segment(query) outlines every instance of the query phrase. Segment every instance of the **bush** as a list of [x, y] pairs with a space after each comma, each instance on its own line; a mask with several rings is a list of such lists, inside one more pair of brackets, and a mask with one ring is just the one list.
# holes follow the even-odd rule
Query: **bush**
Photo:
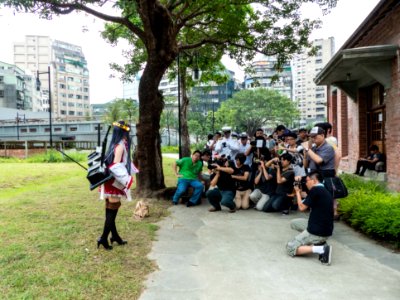
[[388, 242], [395, 243], [396, 247], [400, 248], [400, 194], [387, 191], [383, 185], [379, 183], [371, 181], [366, 182], [351, 175], [343, 175], [342, 178], [349, 190], [349, 196], [340, 200], [340, 211], [344, 220], [349, 223], [352, 227], [361, 231], [374, 238], [380, 239]]

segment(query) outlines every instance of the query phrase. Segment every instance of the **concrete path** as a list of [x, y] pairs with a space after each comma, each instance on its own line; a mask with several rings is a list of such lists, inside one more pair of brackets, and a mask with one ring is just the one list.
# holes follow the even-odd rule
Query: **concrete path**
[[289, 224], [292, 218], [307, 217], [304, 213], [296, 212], [284, 217], [279, 214], [267, 214], [253, 210], [241, 211], [231, 214], [224, 210], [220, 212], [209, 213], [207, 203], [197, 207], [187, 208], [182, 205], [171, 207], [171, 216], [159, 223], [161, 227], [149, 257], [159, 266], [159, 270], [150, 275], [146, 283], [146, 288], [140, 299], [145, 300], [193, 300], [198, 299], [215, 300], [290, 299], [400, 299], [400, 254], [395, 254], [358, 234], [344, 224], [335, 222], [334, 236], [328, 241], [333, 247], [332, 266], [325, 266], [319, 262], [316, 254], [306, 257], [289, 257], [285, 251], [285, 243], [298, 233], [291, 230]]

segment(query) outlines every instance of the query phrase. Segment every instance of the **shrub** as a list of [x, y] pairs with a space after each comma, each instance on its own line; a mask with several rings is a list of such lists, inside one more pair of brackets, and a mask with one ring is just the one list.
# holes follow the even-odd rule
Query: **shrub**
[[400, 247], [400, 194], [387, 191], [383, 185], [379, 183], [371, 181], [366, 182], [354, 176], [348, 175], [341, 176], [349, 190], [349, 196], [340, 200], [340, 211], [344, 220], [349, 223], [352, 227], [361, 231], [372, 237], [384, 240], [384, 241], [396, 243], [396, 247]]

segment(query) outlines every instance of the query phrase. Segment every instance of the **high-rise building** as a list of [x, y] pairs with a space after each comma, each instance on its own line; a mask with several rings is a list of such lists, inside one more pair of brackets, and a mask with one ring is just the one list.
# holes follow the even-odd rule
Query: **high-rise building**
[[80, 46], [73, 45], [62, 41], [55, 40], [52, 44], [52, 57], [53, 77], [57, 84], [52, 84], [53, 89], [51, 94], [55, 96], [53, 110], [57, 116], [63, 119], [81, 119], [90, 115], [89, 80], [89, 72], [87, 66], [87, 62]]
[[[51, 88], [51, 97], [53, 117], [57, 118], [75, 120], [73, 119], [82, 119], [90, 114], [89, 81], [89, 73], [85, 57], [80, 46], [75, 45], [60, 41], [52, 40], [47, 36], [27, 35], [24, 42], [14, 43], [14, 60], [15, 64], [22, 69], [31, 71], [36, 77], [38, 71], [42, 98], [38, 100], [32, 99], [33, 103], [37, 102], [42, 104], [44, 110], [49, 110], [49, 96], [48, 89]], [[37, 81], [35, 77], [35, 86], [37, 86]], [[50, 77], [48, 72], [50, 66]], [[49, 77], [51, 84], [49, 87]]]
[[313, 41], [313, 46], [316, 47], [317, 51], [315, 56], [311, 56], [307, 53], [311, 50], [307, 49], [300, 54], [296, 55], [293, 60], [294, 82], [294, 99], [300, 112], [299, 127], [300, 127], [317, 122], [325, 121], [327, 117], [326, 94], [326, 86], [316, 86], [313, 80], [315, 77], [329, 61], [332, 57], [334, 53], [334, 38], [331, 37], [327, 39], [318, 39]]
[[3, 62], [0, 62], [0, 107], [5, 108], [10, 108], [24, 110], [29, 110], [32, 106], [32, 102], [28, 100], [30, 99], [25, 97], [26, 91], [26, 86], [24, 77], [25, 75], [24, 71], [18, 67], [14, 65]]
[[276, 61], [277, 63], [277, 58], [273, 56], [263, 56], [263, 58], [257, 60], [252, 63], [253, 73], [245, 73], [244, 84], [245, 89], [249, 89], [261, 87], [264, 88], [269, 88], [280, 92], [285, 95], [292, 100], [292, 72], [291, 68], [290, 63], [286, 63], [283, 67], [282, 71], [278, 73], [275, 67]]

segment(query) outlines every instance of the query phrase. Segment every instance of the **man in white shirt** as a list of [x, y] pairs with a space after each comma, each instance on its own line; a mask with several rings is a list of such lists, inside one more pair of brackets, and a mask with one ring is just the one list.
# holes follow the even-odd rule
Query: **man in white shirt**
[[[238, 153], [242, 153], [246, 154], [248, 149], [252, 147], [251, 146], [248, 140], [248, 136], [247, 133], [244, 132], [239, 135], [240, 140], [239, 143], [239, 149]], [[252, 162], [253, 153], [248, 153], [250, 154], [246, 156], [246, 160], [244, 164], [251, 166]]]
[[215, 150], [218, 154], [218, 156], [222, 156], [223, 155], [233, 161], [236, 155], [239, 150], [239, 145], [238, 141], [231, 138], [231, 127], [223, 127], [222, 130], [224, 137], [220, 140], [218, 141], [216, 145]]

